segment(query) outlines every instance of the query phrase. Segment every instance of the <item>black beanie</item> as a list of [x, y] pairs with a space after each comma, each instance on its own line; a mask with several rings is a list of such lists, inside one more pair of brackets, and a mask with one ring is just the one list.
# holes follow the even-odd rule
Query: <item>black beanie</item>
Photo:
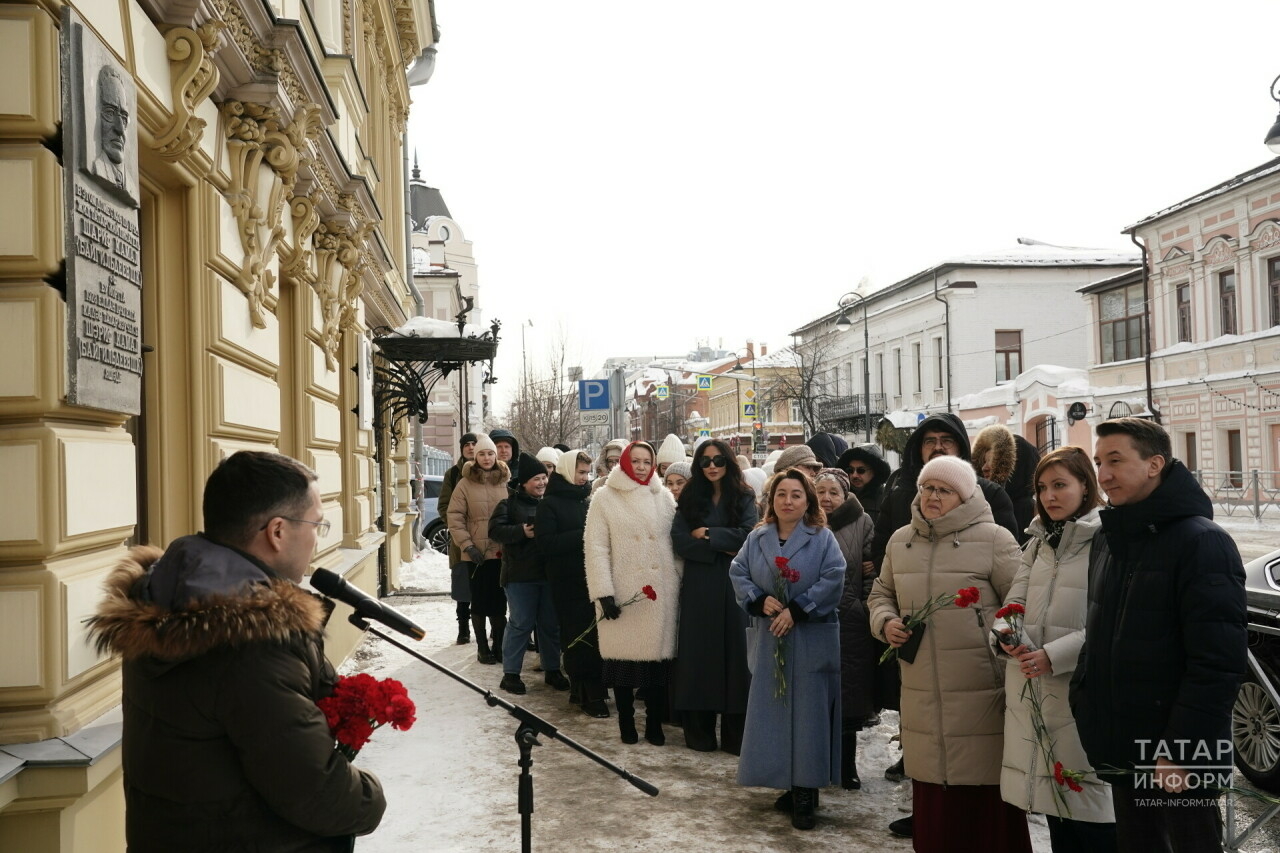
[[528, 481], [540, 474], [547, 475], [547, 467], [535, 457], [523, 451], [519, 456], [516, 471], [516, 481], [518, 485], [522, 486]]
[[474, 443], [478, 440], [476, 434], [472, 433], [465, 433], [460, 440], [460, 449], [469, 443]]

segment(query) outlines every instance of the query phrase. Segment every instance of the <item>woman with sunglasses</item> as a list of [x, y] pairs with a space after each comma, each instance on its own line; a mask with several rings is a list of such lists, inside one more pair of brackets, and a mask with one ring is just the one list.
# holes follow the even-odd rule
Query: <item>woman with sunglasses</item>
[[[906, 773], [913, 781], [913, 846], [919, 853], [945, 853], [957, 849], [957, 827], [964, 827], [964, 849], [1031, 853], [1026, 813], [1002, 801], [1000, 789], [1005, 695], [1000, 664], [991, 646], [990, 629], [1020, 565], [1020, 551], [1011, 532], [997, 524], [971, 465], [959, 456], [938, 455], [920, 469], [917, 494], [911, 505], [911, 522], [893, 533], [886, 546], [884, 561], [869, 598], [871, 632], [900, 651], [901, 696], [900, 705], [901, 737]], [[903, 619], [929, 602], [970, 587], [978, 591], [978, 601], [965, 608], [949, 602], [935, 611], [924, 625], [908, 631]], [[919, 632], [914, 653], [901, 648]]]
[[[682, 722], [687, 746], [697, 751], [713, 751], [719, 747], [736, 756], [740, 751], [750, 683], [745, 632], [748, 619], [736, 602], [729, 578], [729, 565], [758, 519], [755, 493], [743, 480], [741, 469], [724, 440], [710, 439], [696, 448], [691, 477], [682, 490], [670, 534], [677, 554], [684, 560], [684, 574], [680, 596], [680, 628], [678, 654], [673, 673], [673, 707]], [[716, 733], [716, 715], [721, 715], [719, 744]]]
[[639, 741], [634, 720], [634, 696], [637, 689], [645, 690], [646, 717], [645, 738], [657, 747], [666, 743], [662, 725], [666, 710], [669, 664], [675, 653], [681, 566], [672, 551], [669, 534], [676, 503], [656, 474], [656, 453], [647, 442], [634, 442], [623, 447], [618, 463], [591, 499], [586, 521], [584, 547], [587, 586], [591, 599], [598, 602], [601, 619], [598, 631], [605, 686], [614, 688], [621, 741], [629, 745]]
[[[1046, 814], [1053, 853], [1085, 850], [1098, 853], [1117, 850], [1116, 828], [1110, 787], [1091, 772], [1068, 701], [1070, 683], [1084, 643], [1090, 544], [1101, 523], [1099, 516], [1100, 492], [1091, 458], [1080, 448], [1066, 445], [1042, 457], [1033, 475], [1038, 509], [1029, 526], [1030, 539], [1006, 602], [1023, 605], [1026, 612], [1019, 642], [1000, 646], [1009, 655], [1005, 668], [1005, 741], [1001, 790], [1005, 801], [1022, 809]], [[1034, 680], [1044, 719], [1053, 737], [1052, 756], [1066, 768], [1088, 772], [1078, 792], [1060, 787], [1033, 728], [1028, 680]]]

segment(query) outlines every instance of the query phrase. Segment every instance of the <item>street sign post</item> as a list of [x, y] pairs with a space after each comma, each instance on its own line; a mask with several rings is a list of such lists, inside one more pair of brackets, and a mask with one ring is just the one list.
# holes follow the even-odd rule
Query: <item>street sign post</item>
[[697, 391], [708, 391], [712, 390], [713, 375], [697, 375]]
[[742, 416], [745, 418], [755, 418], [757, 415], [757, 403], [742, 403]]
[[610, 413], [607, 411], [586, 411], [580, 412], [580, 425], [585, 427], [592, 426], [608, 426], [610, 422]]
[[584, 427], [609, 426], [611, 422], [609, 380], [579, 380], [579, 395], [580, 425]]
[[655, 391], [655, 395], [658, 400], [666, 400], [669, 396], [669, 386], [664, 384], [656, 386]]

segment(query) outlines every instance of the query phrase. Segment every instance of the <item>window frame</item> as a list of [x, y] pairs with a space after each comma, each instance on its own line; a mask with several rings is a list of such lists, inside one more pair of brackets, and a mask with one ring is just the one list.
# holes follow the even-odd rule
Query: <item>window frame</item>
[[1191, 296], [1191, 288], [1190, 281], [1178, 283], [1174, 288], [1175, 296], [1175, 317], [1177, 342], [1194, 342], [1193, 315]]
[[[1146, 355], [1146, 307], [1141, 298], [1142, 283], [1134, 283], [1109, 289], [1098, 294], [1099, 338], [1099, 364], [1106, 364], [1140, 358]], [[1105, 319], [1104, 302], [1108, 295], [1120, 292], [1125, 303], [1125, 313], [1120, 317]], [[1123, 352], [1117, 355], [1115, 331], [1122, 327], [1125, 334], [1120, 340], [1124, 342]], [[1130, 307], [1135, 300], [1140, 310], [1131, 313]]]
[[[996, 383], [1000, 384], [1011, 381], [1022, 371], [1022, 330], [998, 329], [994, 331], [994, 349], [996, 369]], [[1016, 344], [1010, 344], [1007, 340], [1002, 346], [1001, 335], [1017, 335]], [[1016, 361], [1016, 365], [1011, 364], [1011, 355]], [[1002, 379], [1001, 372], [1005, 374]]]

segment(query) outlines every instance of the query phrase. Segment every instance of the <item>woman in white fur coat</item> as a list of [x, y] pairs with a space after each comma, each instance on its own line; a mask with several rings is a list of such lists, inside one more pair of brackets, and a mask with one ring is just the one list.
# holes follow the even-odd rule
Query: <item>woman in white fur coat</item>
[[[675, 656], [681, 571], [669, 538], [676, 503], [656, 475], [654, 449], [646, 442], [633, 442], [625, 447], [619, 462], [592, 499], [586, 523], [584, 543], [588, 591], [602, 615], [598, 628], [605, 684], [614, 688], [621, 739], [625, 744], [639, 741], [634, 720], [634, 690], [646, 689], [646, 740], [657, 746], [666, 742], [661, 723], [665, 712], [669, 663]], [[645, 587], [652, 587], [653, 597], [645, 595]]]

